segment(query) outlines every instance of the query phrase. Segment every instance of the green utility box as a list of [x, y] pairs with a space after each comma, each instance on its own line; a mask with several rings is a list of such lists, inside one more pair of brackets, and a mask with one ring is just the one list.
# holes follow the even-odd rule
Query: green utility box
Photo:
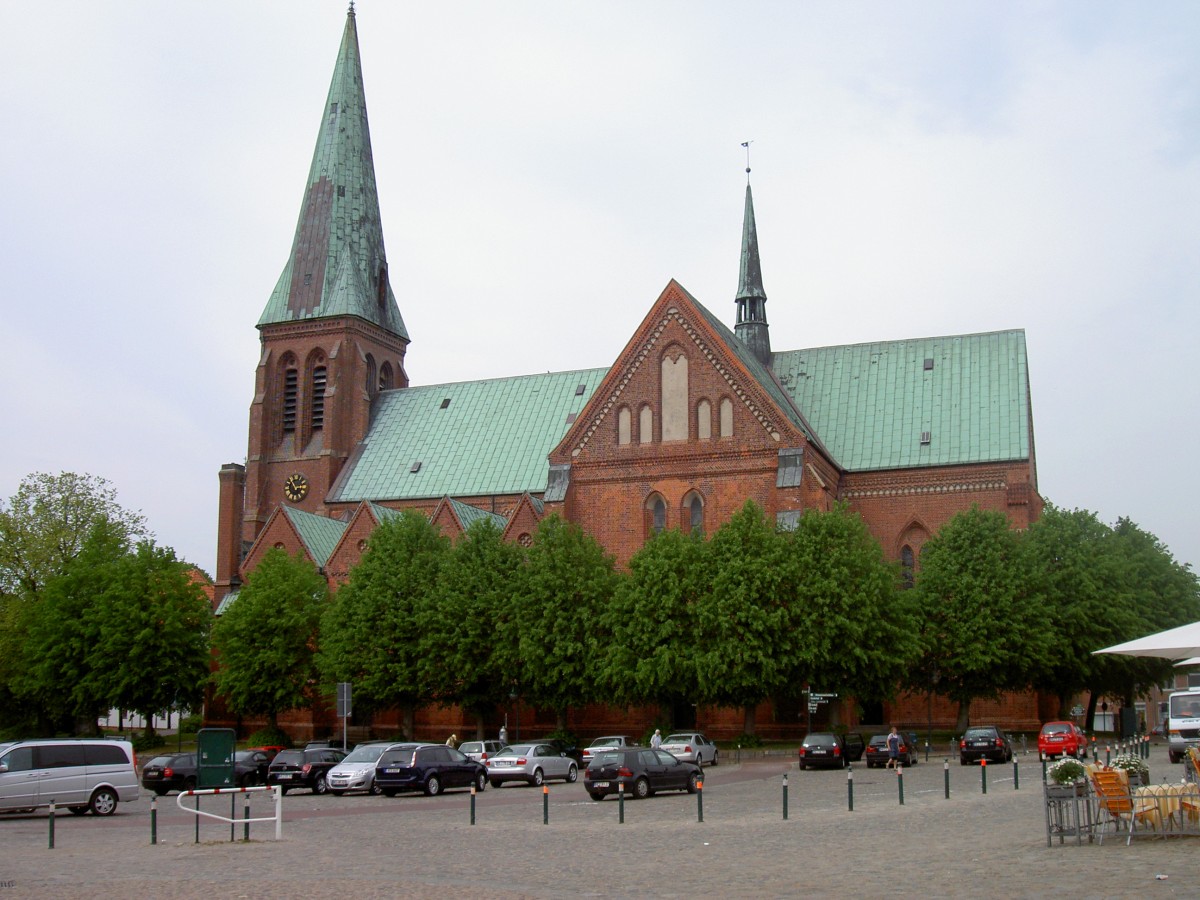
[[197, 750], [198, 788], [203, 789], [234, 787], [235, 783], [235, 770], [234, 755], [236, 747], [236, 734], [233, 729], [221, 728], [200, 729], [197, 734]]

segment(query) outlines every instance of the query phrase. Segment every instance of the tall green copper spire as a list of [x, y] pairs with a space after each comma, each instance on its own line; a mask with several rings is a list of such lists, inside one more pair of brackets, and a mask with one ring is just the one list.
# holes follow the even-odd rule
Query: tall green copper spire
[[748, 181], [746, 189], [738, 291], [735, 301], [737, 311], [735, 333], [763, 365], [770, 368], [772, 356], [765, 308], [766, 296], [762, 283], [758, 245], [751, 189]]
[[408, 336], [389, 283], [363, 85], [354, 6], [350, 6], [313, 157], [290, 257], [258, 323], [259, 327], [277, 323], [342, 316], [358, 316], [408, 340]]

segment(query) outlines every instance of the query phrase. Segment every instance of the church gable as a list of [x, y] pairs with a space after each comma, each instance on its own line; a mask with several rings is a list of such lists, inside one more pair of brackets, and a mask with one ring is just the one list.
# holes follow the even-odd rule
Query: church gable
[[802, 419], [767, 371], [752, 359], [732, 332], [720, 324], [674, 280], [665, 289], [605, 377], [577, 422], [550, 456], [552, 464], [671, 455], [673, 450], [694, 450], [696, 445], [704, 445], [716, 453], [732, 450], [772, 450], [806, 444]]
[[506, 541], [515, 541], [521, 545], [527, 547], [531, 545], [539, 523], [545, 515], [545, 504], [527, 492], [522, 496], [509, 516], [503, 535]]
[[346, 528], [343, 522], [285, 507], [279, 507], [273, 512], [244, 559], [241, 568], [243, 575], [254, 570], [268, 550], [275, 548], [282, 549], [291, 556], [301, 551], [318, 569], [324, 568]]

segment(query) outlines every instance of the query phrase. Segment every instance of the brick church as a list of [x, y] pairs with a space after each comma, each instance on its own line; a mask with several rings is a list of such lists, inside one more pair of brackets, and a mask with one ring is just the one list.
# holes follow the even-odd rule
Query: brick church
[[[360, 64], [354, 8], [347, 16], [289, 257], [257, 323], [261, 345], [251, 408], [246, 462], [221, 467], [215, 603], [219, 615], [268, 548], [305, 553], [336, 587], [360, 558], [373, 527], [400, 509], [420, 509], [451, 537], [482, 516], [496, 521], [508, 539], [528, 544], [540, 518], [554, 512], [580, 525], [624, 565], [651, 534], [665, 528], [713, 531], [751, 498], [786, 528], [807, 509], [827, 509], [840, 500], [860, 514], [888, 557], [913, 570], [924, 542], [956, 513], [973, 505], [1006, 513], [1016, 528], [1026, 528], [1040, 513], [1025, 339], [1021, 330], [787, 350], [772, 349], [750, 186], [746, 186], [740, 258], [737, 292], [718, 316], [673, 279], [668, 281], [609, 367], [434, 385], [410, 384], [407, 330], [389, 279]], [[975, 702], [972, 714], [1014, 727], [1037, 728], [1036, 697]], [[429, 709], [416, 722], [420, 737], [467, 732], [456, 712]], [[570, 725], [582, 736], [626, 723], [613, 710], [579, 710]], [[718, 734], [740, 732], [741, 711], [698, 710], [695, 726]], [[899, 698], [883, 712], [888, 721], [926, 722], [925, 694]], [[333, 719], [321, 711], [282, 719], [298, 736], [326, 731]], [[765, 707], [758, 717], [763, 736], [799, 734]], [[938, 701], [936, 721], [952, 725], [955, 709]], [[539, 711], [520, 711], [536, 731]]]

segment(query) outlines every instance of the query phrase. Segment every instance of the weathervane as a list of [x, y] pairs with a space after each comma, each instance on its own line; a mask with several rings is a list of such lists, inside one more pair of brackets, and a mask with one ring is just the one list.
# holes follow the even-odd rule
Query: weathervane
[[750, 164], [750, 146], [753, 141], [746, 141], [741, 143], [741, 146], [746, 149], [746, 168], [745, 170], [748, 177], [751, 171]]

